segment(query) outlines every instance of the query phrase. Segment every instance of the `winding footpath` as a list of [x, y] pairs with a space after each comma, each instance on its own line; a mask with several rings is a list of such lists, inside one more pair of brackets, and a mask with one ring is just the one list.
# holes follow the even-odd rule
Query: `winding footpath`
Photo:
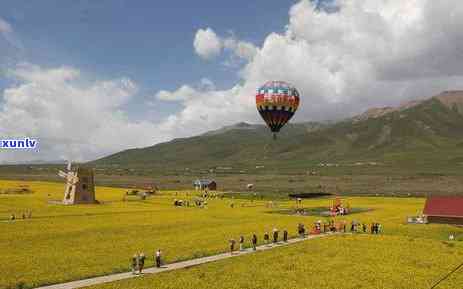
[[291, 239], [286, 242], [279, 242], [275, 244], [264, 245], [258, 246], [256, 251], [254, 251], [250, 248], [240, 251], [235, 251], [232, 255], [229, 252], [216, 255], [183, 261], [164, 265], [160, 268], [153, 267], [144, 269], [142, 275], [135, 275], [130, 272], [120, 273], [97, 277], [85, 279], [64, 283], [40, 287], [36, 287], [36, 289], [70, 289], [79, 288], [111, 282], [126, 279], [132, 278], [169, 271], [185, 268], [229, 258], [250, 254], [256, 252], [269, 250], [275, 248], [282, 247], [308, 240], [332, 235], [340, 233], [326, 233], [328, 234], [310, 235], [305, 238], [299, 238]]

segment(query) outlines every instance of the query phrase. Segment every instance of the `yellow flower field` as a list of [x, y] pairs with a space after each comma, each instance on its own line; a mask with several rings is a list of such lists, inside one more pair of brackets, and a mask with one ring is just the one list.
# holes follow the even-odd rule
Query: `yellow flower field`
[[[399, 236], [345, 235], [312, 240], [286, 247], [202, 265], [197, 267], [165, 273], [89, 287], [93, 289], [151, 289], [198, 288], [209, 289], [220, 288], [287, 289], [304, 289], [308, 288], [339, 289], [374, 288], [389, 289], [412, 289], [429, 288], [438, 280], [462, 261], [463, 255], [462, 245], [458, 250], [451, 250], [442, 242], [420, 238], [412, 241]], [[462, 288], [463, 283], [462, 272], [457, 272], [452, 278], [440, 284], [439, 289], [453, 289]]]
[[[243, 233], [248, 240], [251, 233], [257, 233], [261, 242], [263, 233], [275, 227], [289, 230], [291, 236], [296, 235], [297, 224], [302, 221], [308, 228], [321, 217], [276, 214], [261, 201], [218, 199], [209, 200], [206, 208], [180, 208], [172, 206], [175, 198], [192, 198], [193, 192], [166, 192], [143, 201], [122, 202], [125, 189], [97, 187], [97, 195], [100, 205], [88, 205], [66, 206], [49, 203], [62, 197], [64, 185], [59, 183], [27, 182], [34, 194], [16, 195], [0, 195], [0, 251], [2, 258], [0, 265], [0, 288], [32, 287], [128, 270], [130, 257], [137, 252], [145, 252], [148, 256], [148, 266], [152, 265], [154, 250], [162, 248], [166, 261], [171, 262], [213, 254], [227, 250], [229, 238], [237, 238]], [[256, 280], [266, 283], [265, 267], [258, 262], [268, 262], [268, 270], [278, 267], [280, 257], [289, 267], [282, 271], [268, 272], [272, 277], [281, 279], [283, 283], [273, 288], [292, 288], [293, 277], [285, 279], [285, 270], [290, 270], [311, 278], [312, 273], [304, 265], [324, 273], [319, 275], [314, 285], [333, 284], [333, 274], [338, 274], [346, 261], [366, 269], [371, 263], [381, 269], [381, 261], [376, 265], [369, 256], [355, 250], [362, 247], [365, 252], [379, 252], [384, 262], [384, 274], [379, 275], [377, 282], [389, 282], [396, 272], [407, 272], [397, 277], [398, 284], [415, 270], [422, 280], [420, 284], [427, 284], [462, 259], [463, 247], [460, 242], [444, 243], [451, 231], [463, 235], [463, 229], [442, 225], [406, 225], [405, 218], [409, 215], [417, 215], [422, 209], [425, 199], [409, 198], [373, 198], [353, 197], [348, 199], [352, 207], [373, 209], [367, 212], [350, 215], [343, 219], [348, 221], [354, 219], [364, 222], [378, 221], [384, 225], [384, 236], [367, 236], [337, 237], [307, 242], [293, 247], [262, 253], [265, 258], [260, 259], [260, 253], [249, 257], [252, 262], [247, 265], [246, 259], [225, 260], [221, 263], [204, 265], [194, 269], [202, 271], [208, 279], [228, 268], [223, 264], [232, 264], [234, 275], [224, 274], [223, 278], [232, 278], [236, 284], [230, 287], [223, 280], [224, 288], [235, 288], [252, 272]], [[189, 280], [196, 277], [184, 270], [177, 276], [185, 276], [184, 280], [168, 273], [155, 278], [175, 279], [177, 283], [166, 283], [167, 288], [189, 284]], [[304, 207], [330, 206], [331, 199], [303, 200]], [[28, 210], [32, 210], [32, 219], [7, 221], [12, 212], [17, 216]], [[25, 183], [17, 181], [0, 181], [0, 189], [12, 188]], [[354, 279], [363, 280], [370, 277], [353, 268], [348, 271], [355, 275]], [[278, 202], [279, 208], [286, 208], [295, 205], [292, 201]], [[297, 263], [292, 263], [291, 258], [284, 260], [288, 256], [298, 255]], [[311, 246], [321, 249], [312, 258]], [[416, 256], [408, 263], [401, 260], [410, 255]], [[241, 266], [245, 275], [239, 278]], [[354, 262], [351, 258], [359, 258], [360, 262]], [[367, 281], [362, 288], [370, 288]], [[281, 287], [284, 282], [289, 282], [287, 287]], [[399, 260], [398, 267], [391, 264]], [[230, 207], [231, 202], [235, 202], [235, 208]], [[254, 271], [249, 266], [256, 267]]]

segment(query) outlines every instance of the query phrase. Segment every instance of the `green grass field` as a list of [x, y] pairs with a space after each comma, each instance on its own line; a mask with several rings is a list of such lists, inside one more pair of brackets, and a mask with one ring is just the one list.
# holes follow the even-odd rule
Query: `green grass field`
[[[121, 201], [125, 189], [97, 187], [97, 198], [103, 204], [95, 205], [61, 206], [47, 202], [61, 198], [64, 185], [58, 183], [28, 182], [29, 187], [35, 193], [22, 195], [0, 195], [0, 250], [2, 258], [0, 265], [0, 288], [32, 287], [128, 270], [130, 257], [136, 252], [144, 252], [150, 257], [147, 265], [152, 265], [152, 256], [156, 248], [163, 248], [165, 259], [168, 263], [227, 251], [229, 238], [238, 238], [242, 233], [247, 238], [254, 232], [258, 233], [260, 241], [264, 232], [276, 227], [281, 230], [286, 228], [294, 237], [297, 224], [302, 222], [311, 227], [314, 221], [322, 218], [315, 216], [300, 216], [270, 213], [274, 211], [295, 206], [293, 201], [277, 201], [278, 208], [267, 208], [264, 201], [254, 201], [226, 198], [209, 200], [207, 208], [177, 208], [173, 206], [173, 198], [192, 198], [194, 193], [183, 191], [176, 196], [174, 192], [166, 192], [145, 201]], [[163, 284], [161, 288], [184, 288], [186, 284], [198, 284], [190, 288], [288, 288], [420, 288], [428, 286], [463, 259], [463, 242], [446, 243], [449, 233], [457, 233], [459, 239], [463, 239], [463, 229], [445, 225], [406, 225], [405, 218], [409, 215], [417, 215], [422, 209], [425, 199], [411, 198], [352, 197], [348, 199], [352, 207], [372, 210], [345, 217], [347, 221], [354, 219], [364, 222], [378, 221], [384, 225], [384, 236], [359, 235], [346, 237], [330, 237], [288, 247], [200, 266], [196, 268], [163, 274], [158, 276], [106, 285], [117, 288], [152, 288], [153, 282]], [[332, 203], [330, 199], [303, 200], [303, 204], [306, 208], [328, 206]], [[18, 215], [27, 210], [32, 210], [33, 219], [6, 221], [11, 213]], [[0, 181], [0, 190], [15, 187], [25, 182], [13, 181]], [[463, 280], [457, 275], [448, 281], [460, 285]], [[348, 281], [348, 285], [339, 286], [337, 275]], [[411, 286], [413, 280], [412, 276], [416, 276], [417, 287]], [[231, 202], [235, 202], [235, 208], [230, 207]]]

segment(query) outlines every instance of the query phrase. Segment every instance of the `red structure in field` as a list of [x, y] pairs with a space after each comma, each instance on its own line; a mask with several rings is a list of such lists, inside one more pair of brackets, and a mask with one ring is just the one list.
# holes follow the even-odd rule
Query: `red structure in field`
[[423, 214], [426, 218], [428, 223], [435, 223], [452, 224], [463, 225], [463, 197], [453, 196], [438, 196], [434, 197], [429, 197], [426, 201], [424, 209]]

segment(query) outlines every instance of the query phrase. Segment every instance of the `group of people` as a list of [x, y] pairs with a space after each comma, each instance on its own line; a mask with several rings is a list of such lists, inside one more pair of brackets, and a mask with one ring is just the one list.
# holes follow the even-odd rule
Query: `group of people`
[[[253, 251], [257, 250], [258, 237], [254, 233], [250, 239], [250, 244]], [[279, 242], [280, 241], [279, 236], [279, 231], [276, 227], [272, 231], [272, 242], [275, 244]], [[236, 243], [236, 239], [230, 239], [229, 241], [230, 249], [230, 253], [233, 254], [235, 250]], [[239, 250], [242, 251], [246, 248], [244, 248], [245, 239], [243, 235], [241, 235], [239, 239]], [[263, 236], [264, 244], [269, 245], [271, 241], [270, 240], [270, 234], [266, 231]], [[282, 241], [287, 243], [288, 239], [288, 232], [287, 230], [283, 230], [283, 234]]]
[[[330, 232], [347, 232], [347, 221], [343, 220], [344, 221], [335, 222], [333, 219], [329, 222], [323, 222], [320, 220], [314, 223], [314, 227], [311, 233], [316, 234]], [[365, 223], [361, 223], [357, 221], [353, 220], [350, 226], [350, 232], [354, 233], [355, 232], [360, 232], [367, 233], [368, 229], [368, 225]], [[382, 224], [373, 221], [370, 225], [370, 234], [378, 234], [382, 232]], [[299, 234], [304, 234], [304, 228], [303, 224], [299, 224]]]
[[[368, 225], [365, 223], [360, 224], [359, 222], [352, 221], [351, 225], [350, 232], [360, 232], [367, 233], [368, 229]], [[376, 222], [372, 222], [369, 227], [370, 227], [370, 233], [373, 234], [378, 234], [382, 232], [382, 226], [380, 223]]]
[[213, 192], [212, 193], [207, 191], [206, 189], [201, 195], [203, 198], [208, 199], [215, 199], [219, 198], [222, 199], [224, 198], [223, 194], [220, 194]]
[[[372, 223], [370, 227], [370, 230], [372, 234], [378, 234], [382, 232], [382, 225], [379, 223]], [[366, 228], [365, 229], [364, 227], [363, 232], [366, 232]], [[365, 226], [365, 224], [362, 225]]]
[[[28, 210], [30, 211], [24, 212], [22, 213], [21, 216], [22, 219], [27, 219], [32, 218], [32, 211]], [[17, 219], [16, 215], [13, 212], [10, 216], [10, 221], [13, 221]]]
[[[329, 232], [347, 232], [347, 221], [343, 220], [344, 221], [335, 222], [333, 219], [329, 222], [323, 222], [320, 220], [315, 222], [313, 230], [312, 229], [311, 234], [317, 234]], [[354, 220], [351, 223], [350, 228], [350, 232], [354, 233], [355, 232], [360, 232], [367, 233], [368, 227], [366, 223], [361, 223]], [[370, 232], [373, 234], [377, 234], [381, 233], [382, 229], [382, 225], [377, 222], [373, 222], [370, 226]]]
[[[205, 208], [207, 205], [208, 204], [206, 200], [202, 198], [195, 198], [193, 201], [195, 206], [201, 208]], [[174, 206], [179, 207], [190, 207], [190, 201], [188, 200], [182, 200], [174, 199]]]
[[188, 199], [187, 201], [174, 199], [174, 206], [185, 206], [189, 207], [190, 205]]
[[[205, 192], [198, 196], [191, 199], [178, 199], [177, 198], [173, 200], [173, 205], [177, 207], [190, 207], [190, 200], [191, 200], [191, 206], [195, 206], [199, 208], [207, 208], [208, 200], [215, 199], [224, 199], [224, 194], [210, 193]], [[234, 196], [231, 196], [231, 201], [229, 204], [230, 208], [235, 208], [240, 203], [236, 204], [234, 200]], [[269, 202], [264, 205], [269, 208], [277, 207], [277, 204], [272, 201]], [[248, 205], [245, 203], [241, 203], [240, 206], [245, 207]], [[254, 203], [254, 199], [250, 199], [250, 203]], [[175, 196], [178, 196], [178, 193], [176, 191]], [[187, 196], [188, 198], [188, 193]]]
[[[144, 269], [146, 257], [144, 253], [142, 252], [143, 253], [134, 254], [131, 260], [131, 264], [132, 274], [142, 274], [143, 269]], [[154, 256], [154, 260], [156, 265], [156, 267], [160, 268], [161, 266], [161, 250], [159, 249], [155, 252]]]
[[[268, 245], [272, 242], [275, 244], [279, 242], [280, 240], [279, 230], [276, 228], [274, 228], [271, 235], [267, 232], [264, 233], [263, 238], [265, 244]], [[336, 231], [338, 230], [333, 220], [332, 222], [323, 224], [323, 232]], [[297, 226], [297, 233], [300, 238], [305, 238], [307, 233], [306, 229], [304, 224], [300, 223]], [[314, 228], [311, 233], [314, 234], [318, 234], [322, 233], [321, 227], [322, 227], [321, 221], [316, 222]], [[256, 234], [253, 234], [250, 240], [252, 250], [256, 250], [257, 244], [258, 239]], [[235, 251], [236, 241], [235, 239], [229, 239], [230, 251], [231, 255]], [[244, 250], [244, 246], [245, 240], [244, 236], [240, 236], [239, 241], [239, 250], [242, 251]], [[282, 241], [287, 243], [289, 235], [287, 230], [285, 229], [282, 234]], [[344, 223], [343, 229], [346, 233], [346, 223]]]

